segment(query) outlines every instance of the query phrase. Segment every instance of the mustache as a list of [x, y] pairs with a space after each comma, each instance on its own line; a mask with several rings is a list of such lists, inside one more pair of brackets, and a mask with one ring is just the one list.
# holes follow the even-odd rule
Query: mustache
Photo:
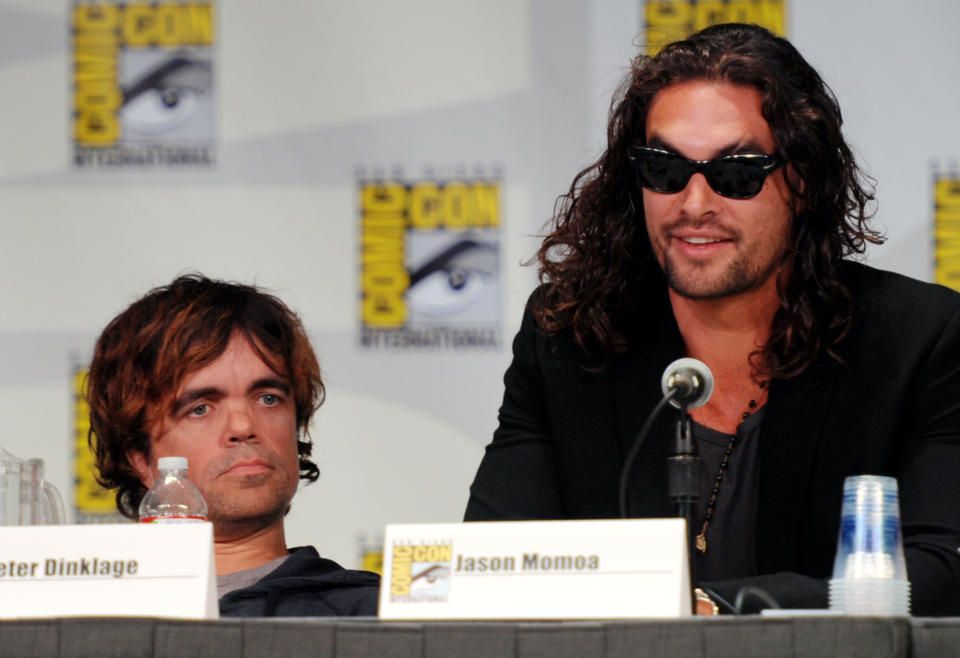
[[675, 234], [685, 230], [693, 230], [698, 231], [709, 230], [710, 233], [719, 237], [731, 239], [738, 239], [742, 237], [742, 232], [736, 227], [725, 225], [715, 220], [698, 220], [682, 217], [674, 222], [663, 226], [663, 233], [672, 238]]
[[241, 462], [253, 460], [258, 460], [275, 469], [280, 469], [284, 466], [281, 459], [277, 454], [262, 446], [252, 446], [248, 444], [242, 448], [238, 448], [237, 451], [223, 457], [215, 461], [212, 466], [212, 471], [218, 474], [226, 472], [237, 464]]

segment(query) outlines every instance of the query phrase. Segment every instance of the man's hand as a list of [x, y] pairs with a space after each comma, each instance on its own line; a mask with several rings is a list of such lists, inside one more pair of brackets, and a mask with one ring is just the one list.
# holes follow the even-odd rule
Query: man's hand
[[715, 602], [700, 588], [695, 588], [694, 592], [696, 607], [696, 615], [701, 616], [715, 616], [719, 615], [719, 609]]

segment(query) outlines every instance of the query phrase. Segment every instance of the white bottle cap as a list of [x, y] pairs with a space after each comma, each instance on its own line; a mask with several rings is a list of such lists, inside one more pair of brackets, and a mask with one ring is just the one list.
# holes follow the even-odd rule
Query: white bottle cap
[[158, 459], [158, 470], [187, 470], [188, 466], [188, 460], [184, 457], [172, 456], [174, 457], [163, 457]]

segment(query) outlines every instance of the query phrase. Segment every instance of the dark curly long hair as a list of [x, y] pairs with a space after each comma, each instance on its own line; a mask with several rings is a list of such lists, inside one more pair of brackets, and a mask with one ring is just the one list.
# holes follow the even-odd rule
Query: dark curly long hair
[[313, 447], [308, 431], [311, 418], [324, 399], [324, 388], [317, 359], [298, 316], [279, 299], [252, 286], [209, 279], [196, 273], [179, 277], [169, 285], [153, 289], [111, 321], [98, 338], [87, 377], [86, 394], [90, 409], [89, 443], [94, 454], [99, 484], [115, 490], [118, 509], [129, 518], [137, 518], [139, 504], [146, 490], [128, 456], [133, 450], [149, 457], [152, 414], [164, 413], [170, 406], [184, 377], [216, 360], [224, 352], [235, 332], [245, 336], [267, 365], [289, 381], [296, 410], [300, 478], [312, 482], [318, 479], [320, 469], [309, 459]]
[[692, 80], [720, 81], [757, 88], [762, 97], [762, 112], [774, 136], [778, 154], [797, 175], [785, 178], [799, 210], [793, 219], [788, 256], [793, 264], [789, 275], [778, 280], [779, 305], [767, 344], [758, 355], [767, 376], [785, 378], [798, 374], [823, 352], [837, 358], [835, 347], [848, 331], [852, 318], [852, 298], [837, 274], [843, 257], [864, 252], [867, 243], [882, 243], [882, 234], [867, 226], [873, 194], [871, 183], [858, 167], [841, 133], [841, 110], [831, 90], [789, 42], [754, 24], [715, 25], [667, 46], [654, 57], [638, 56], [611, 107], [607, 148], [599, 160], [576, 175], [568, 193], [560, 198], [551, 230], [538, 251], [542, 289], [531, 309], [542, 329], [553, 334], [569, 327], [579, 345], [589, 352], [611, 354], [623, 350], [628, 342], [614, 318], [637, 303], [636, 292], [652, 277], [663, 278], [647, 237], [641, 190], [627, 156], [628, 146], [645, 144], [646, 115], [655, 95], [669, 85]]

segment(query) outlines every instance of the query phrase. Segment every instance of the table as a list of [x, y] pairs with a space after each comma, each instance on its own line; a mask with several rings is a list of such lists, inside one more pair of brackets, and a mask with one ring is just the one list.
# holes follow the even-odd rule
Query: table
[[252, 619], [225, 619], [217, 621], [187, 621], [147, 618], [72, 618], [0, 621], [0, 656], [128, 656], [132, 657], [213, 656], [220, 658], [248, 656], [393, 657], [431, 658], [435, 656], [553, 658], [592, 656], [709, 656], [713, 658], [761, 656], [835, 656], [874, 658], [893, 657], [960, 656], [960, 618], [938, 619], [823, 617], [770, 618], [747, 616], [703, 619], [584, 622], [383, 622], [370, 618]]

